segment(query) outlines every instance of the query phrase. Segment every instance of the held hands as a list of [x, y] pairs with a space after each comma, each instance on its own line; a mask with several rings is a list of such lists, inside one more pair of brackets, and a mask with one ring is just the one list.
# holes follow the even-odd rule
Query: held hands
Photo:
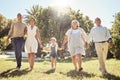
[[111, 38], [109, 38], [108, 43], [109, 43], [109, 47], [112, 48], [113, 47], [113, 43]]
[[58, 50], [63, 50], [63, 48], [58, 48]]
[[40, 44], [40, 48], [43, 48], [43, 46], [44, 45]]
[[86, 41], [84, 46], [87, 50], [89, 47], [89, 45]]
[[65, 48], [63, 44], [61, 48], [63, 50]]
[[6, 41], [6, 45], [10, 44], [9, 43], [9, 39], [7, 37]]
[[109, 42], [109, 47], [112, 48], [113, 47], [113, 43], [111, 42]]

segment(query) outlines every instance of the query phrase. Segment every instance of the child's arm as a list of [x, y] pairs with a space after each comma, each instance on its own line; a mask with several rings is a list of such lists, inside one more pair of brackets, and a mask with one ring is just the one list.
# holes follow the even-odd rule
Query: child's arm
[[63, 50], [63, 48], [58, 48], [58, 50]]

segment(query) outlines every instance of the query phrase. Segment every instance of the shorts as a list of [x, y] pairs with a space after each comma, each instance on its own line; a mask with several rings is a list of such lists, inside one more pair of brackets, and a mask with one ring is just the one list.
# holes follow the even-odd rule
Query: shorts
[[52, 58], [57, 58], [57, 53], [51, 53], [50, 56]]

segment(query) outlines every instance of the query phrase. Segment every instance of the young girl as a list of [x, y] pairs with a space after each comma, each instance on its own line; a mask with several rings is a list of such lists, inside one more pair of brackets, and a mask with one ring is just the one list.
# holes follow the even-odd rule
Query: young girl
[[51, 41], [49, 49], [50, 47], [50, 53], [51, 61], [51, 65], [52, 69], [56, 69], [56, 62], [57, 54], [57, 50], [61, 50], [61, 48], [58, 48], [58, 46], [57, 41], [55, 37], [53, 37], [52, 36]]

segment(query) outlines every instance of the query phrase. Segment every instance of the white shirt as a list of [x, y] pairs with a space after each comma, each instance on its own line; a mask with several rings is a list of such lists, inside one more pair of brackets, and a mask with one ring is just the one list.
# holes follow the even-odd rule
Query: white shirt
[[110, 37], [111, 39], [111, 36], [107, 28], [102, 26], [96, 26], [92, 28], [90, 34], [89, 33], [89, 38], [93, 38], [91, 39], [95, 42], [107, 41]]

